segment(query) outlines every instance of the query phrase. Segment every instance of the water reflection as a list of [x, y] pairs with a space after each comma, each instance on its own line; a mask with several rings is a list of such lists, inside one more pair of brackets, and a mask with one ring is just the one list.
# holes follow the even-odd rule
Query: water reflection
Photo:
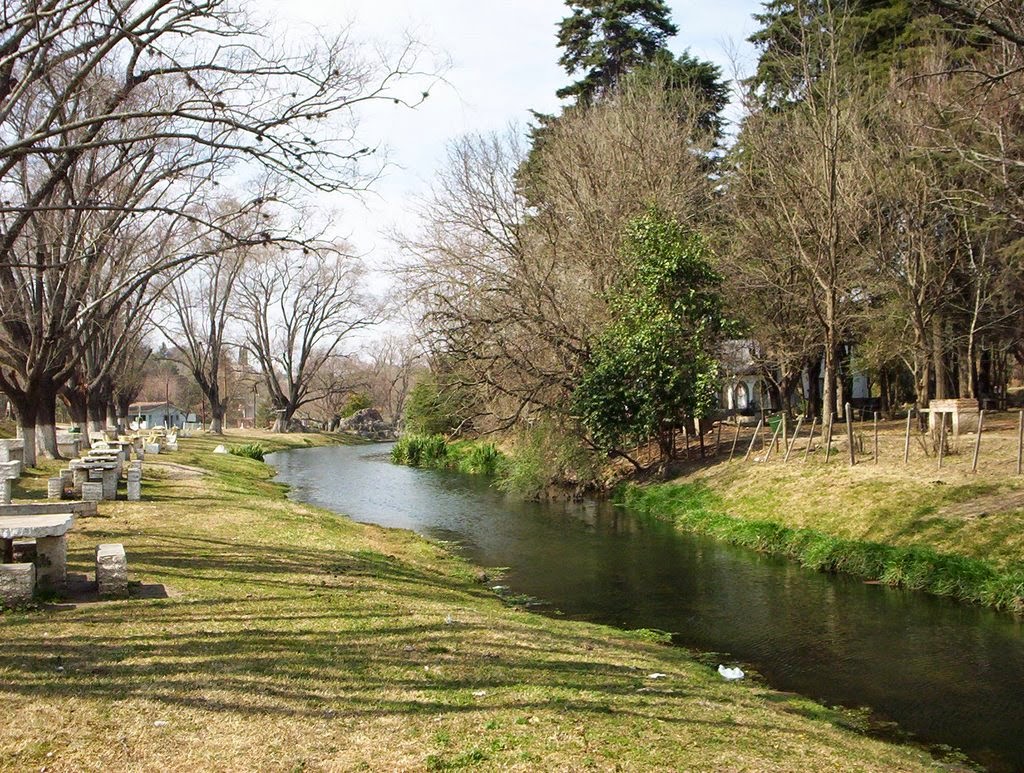
[[1020, 623], [991, 611], [804, 570], [790, 563], [676, 531], [656, 519], [642, 518], [603, 503], [567, 504], [524, 503], [503, 496], [476, 478], [393, 466], [380, 446], [318, 448], [275, 454], [269, 459], [298, 499], [341, 512], [361, 521], [411, 530], [454, 543], [479, 565], [510, 567], [503, 581], [513, 592], [545, 600], [567, 616], [629, 628], [656, 628], [673, 632], [677, 641], [697, 648], [723, 652], [755, 668], [775, 687], [805, 694], [829, 704], [870, 707], [926, 741], [956, 746], [995, 769], [1024, 770], [1024, 643]]

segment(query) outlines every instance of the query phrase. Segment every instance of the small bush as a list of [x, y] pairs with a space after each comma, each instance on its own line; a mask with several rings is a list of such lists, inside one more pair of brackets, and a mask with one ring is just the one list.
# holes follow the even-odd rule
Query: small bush
[[233, 455], [253, 459], [261, 462], [264, 461], [265, 449], [260, 443], [250, 443], [248, 444], [231, 446], [228, 451]]
[[392, 448], [391, 457], [393, 462], [414, 467], [426, 467], [445, 468], [448, 455], [448, 445], [446, 439], [441, 435], [406, 434], [401, 437]]

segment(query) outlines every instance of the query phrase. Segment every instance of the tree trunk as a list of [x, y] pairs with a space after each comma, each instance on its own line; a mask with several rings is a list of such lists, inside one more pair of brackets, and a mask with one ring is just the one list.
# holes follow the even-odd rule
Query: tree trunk
[[56, 437], [56, 413], [57, 389], [51, 380], [47, 379], [38, 389], [38, 404], [35, 425], [35, 439], [38, 455], [47, 458], [56, 459], [60, 458]]
[[823, 426], [828, 426], [835, 418], [837, 391], [837, 346], [832, 342], [831, 337], [827, 335], [824, 356], [824, 382], [822, 386], [822, 416]]
[[62, 394], [73, 424], [79, 429], [83, 448], [90, 447], [88, 427], [88, 409], [86, 396], [71, 384], [63, 390]]
[[214, 434], [221, 435], [223, 432], [224, 410], [222, 406], [211, 408], [211, 418], [210, 431]]
[[107, 402], [105, 398], [90, 391], [88, 399], [88, 413], [90, 428], [92, 435], [100, 439], [104, 430], [107, 417]]
[[20, 435], [24, 443], [24, 457], [23, 466], [27, 468], [37, 467], [36, 440], [35, 429], [38, 410], [38, 405], [36, 395], [25, 395], [23, 399], [13, 401], [18, 415], [18, 427], [20, 431]]
[[945, 357], [945, 348], [943, 344], [943, 327], [941, 319], [937, 315], [933, 318], [932, 331], [932, 355], [935, 378], [934, 399], [946, 399], [948, 376]]

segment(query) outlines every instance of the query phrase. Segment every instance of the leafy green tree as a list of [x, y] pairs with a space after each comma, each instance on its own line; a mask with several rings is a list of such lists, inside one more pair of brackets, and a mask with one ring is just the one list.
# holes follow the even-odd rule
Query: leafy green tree
[[651, 209], [628, 225], [623, 249], [632, 269], [609, 301], [616, 318], [599, 337], [572, 398], [574, 412], [597, 445], [621, 456], [623, 447], [657, 438], [663, 460], [674, 457], [675, 436], [686, 420], [706, 416], [716, 404], [718, 367], [715, 355], [716, 346], [728, 326], [723, 316], [719, 277], [709, 263], [705, 240], [656, 209]]
[[670, 10], [664, 0], [567, 0], [572, 13], [560, 22], [558, 30], [558, 45], [564, 50], [559, 62], [570, 76], [583, 72], [581, 79], [557, 91], [559, 98], [574, 97], [578, 103], [587, 104], [616, 86], [625, 73], [639, 65], [650, 63], [658, 52], [664, 49], [666, 41], [679, 31], [670, 19]]

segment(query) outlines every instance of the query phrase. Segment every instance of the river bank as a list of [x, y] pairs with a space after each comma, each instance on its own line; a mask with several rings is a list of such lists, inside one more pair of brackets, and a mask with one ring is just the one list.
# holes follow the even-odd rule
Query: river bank
[[936, 471], [932, 460], [850, 466], [835, 458], [826, 465], [818, 455], [807, 462], [728, 462], [724, 456], [690, 468], [670, 482], [627, 487], [619, 495], [628, 506], [673, 521], [682, 528], [768, 553], [786, 556], [810, 568], [847, 573], [861, 578], [1024, 614], [1024, 480], [1001, 468], [971, 474], [965, 464]]
[[[71, 534], [70, 571], [88, 572], [97, 542], [123, 541], [139, 597], [123, 602], [79, 603], [0, 616], [0, 690], [12, 708], [1, 767], [57, 770], [127, 768], [314, 769], [448, 769], [462, 767], [538, 769], [795, 769], [913, 770], [928, 767], [931, 760], [914, 749], [883, 743], [850, 729], [851, 718], [793, 695], [777, 693], [752, 683], [724, 683], [714, 670], [681, 651], [601, 626], [550, 619], [507, 608], [475, 579], [475, 569], [443, 548], [406, 532], [370, 527], [285, 499], [283, 488], [269, 481], [272, 469], [254, 460], [211, 453], [215, 440], [181, 440], [181, 451], [147, 464], [142, 503], [103, 503], [99, 518], [81, 520]], [[300, 436], [286, 445], [329, 442]], [[259, 438], [272, 450], [280, 438]]]

